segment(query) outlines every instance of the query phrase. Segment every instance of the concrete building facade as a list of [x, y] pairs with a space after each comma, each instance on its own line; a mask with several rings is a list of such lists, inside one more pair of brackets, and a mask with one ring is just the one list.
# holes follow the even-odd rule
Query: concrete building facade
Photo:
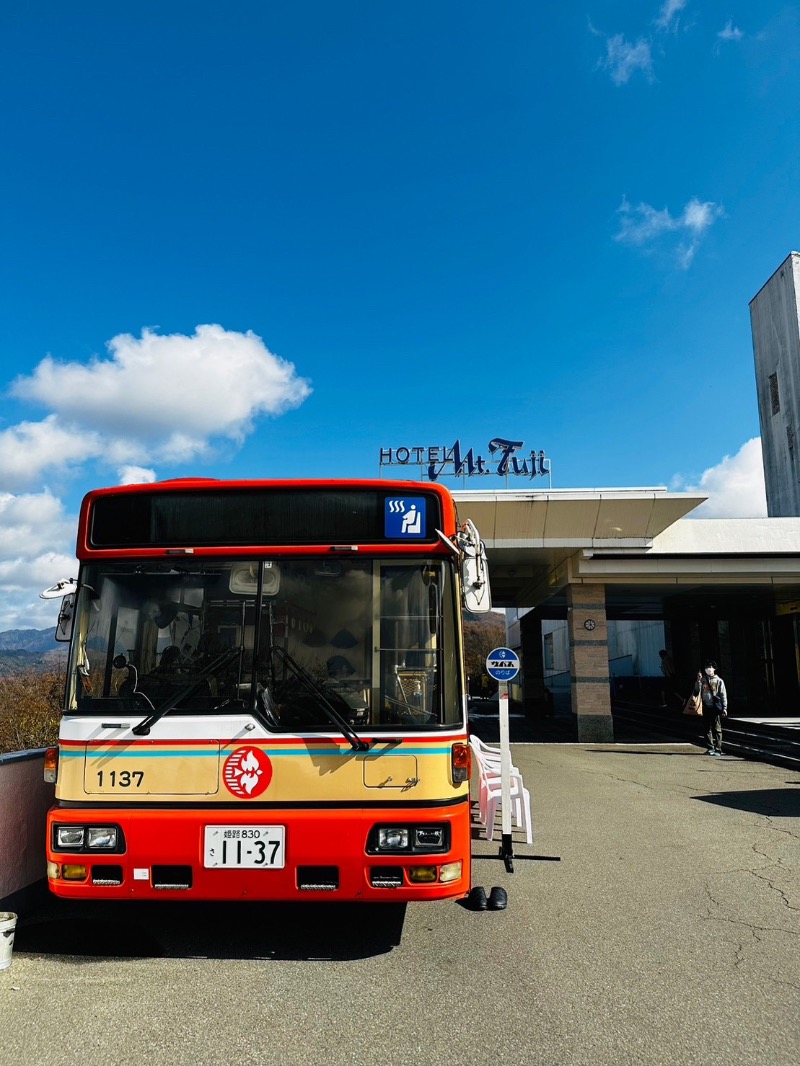
[[548, 714], [552, 706], [553, 673], [548, 669], [546, 631], [551, 620], [566, 623], [568, 672], [564, 692], [581, 742], [613, 741], [612, 699], [619, 690], [613, 662], [618, 654], [618, 628], [640, 626], [648, 642], [660, 634], [673, 661], [678, 691], [688, 692], [705, 657], [714, 657], [727, 684], [731, 714], [796, 715], [800, 698], [800, 518], [694, 519], [687, 517], [706, 497], [672, 493], [663, 488], [528, 492], [454, 492], [460, 517], [472, 519], [484, 538], [489, 562], [493, 605], [508, 610], [508, 644], [520, 653], [522, 681], [519, 694], [528, 715]]
[[768, 513], [771, 517], [800, 516], [800, 253], [792, 252], [750, 303], [751, 323]]

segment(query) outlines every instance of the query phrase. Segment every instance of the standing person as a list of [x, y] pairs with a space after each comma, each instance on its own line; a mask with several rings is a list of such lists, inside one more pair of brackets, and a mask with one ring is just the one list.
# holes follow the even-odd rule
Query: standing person
[[724, 680], [716, 674], [717, 663], [710, 659], [705, 661], [703, 670], [698, 672], [693, 691], [694, 695], [701, 695], [703, 703], [703, 722], [706, 729], [706, 737], [709, 756], [720, 756], [722, 740], [722, 719], [727, 716], [727, 695]]
[[[661, 691], [661, 707], [667, 707], [669, 698], [676, 694], [674, 690], [675, 669], [670, 655], [664, 648], [658, 652], [661, 660], [661, 672], [663, 676]], [[678, 696], [681, 705], [684, 701]]]

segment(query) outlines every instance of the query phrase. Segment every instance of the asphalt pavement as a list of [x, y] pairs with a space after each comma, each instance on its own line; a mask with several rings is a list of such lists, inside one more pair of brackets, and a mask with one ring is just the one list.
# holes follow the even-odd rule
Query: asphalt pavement
[[800, 1052], [800, 774], [767, 764], [706, 756], [697, 746], [678, 744], [517, 744], [512, 753], [533, 798], [534, 844], [528, 847], [515, 835], [514, 872], [509, 874], [483, 829], [475, 825], [475, 882], [507, 888], [509, 909], [476, 913], [457, 903], [373, 906], [228, 904], [78, 905], [51, 900], [20, 919], [12, 965], [0, 974], [0, 1064], [126, 1066], [164, 1059], [172, 1066], [218, 1064], [339, 1064], [523, 1063], [553, 1066], [756, 1064], [760, 1066], [796, 1066]]

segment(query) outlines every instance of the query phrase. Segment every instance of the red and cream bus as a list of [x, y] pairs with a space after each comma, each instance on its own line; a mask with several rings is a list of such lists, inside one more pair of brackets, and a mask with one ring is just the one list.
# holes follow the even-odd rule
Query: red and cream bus
[[79, 577], [47, 591], [64, 598], [59, 627], [71, 645], [59, 747], [48, 751], [45, 775], [57, 785], [47, 827], [48, 880], [54, 894], [72, 899], [427, 900], [465, 897], [470, 889], [469, 754], [460, 608], [489, 610], [489, 590], [481, 541], [470, 522], [460, 527], [450, 493], [437, 484], [381, 481], [217, 481], [196, 479], [95, 490], [82, 501], [78, 537]]

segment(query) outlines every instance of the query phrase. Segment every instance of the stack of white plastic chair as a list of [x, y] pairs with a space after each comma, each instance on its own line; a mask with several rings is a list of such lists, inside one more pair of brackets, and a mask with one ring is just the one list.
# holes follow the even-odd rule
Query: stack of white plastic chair
[[[479, 820], [485, 824], [487, 812], [488, 793], [497, 778], [499, 782], [501, 771], [501, 749], [486, 744], [474, 735], [470, 735], [470, 744], [477, 763], [479, 779]], [[517, 768], [512, 763], [511, 770], [512, 774], [518, 772]]]
[[[501, 763], [501, 749], [488, 746], [477, 737], [470, 735], [470, 745], [476, 758], [479, 774], [479, 819], [486, 827], [488, 840], [493, 840], [497, 809], [502, 802]], [[525, 786], [519, 769], [512, 764], [510, 771], [510, 797], [512, 818], [517, 827], [524, 829], [527, 843], [531, 844], [533, 840], [530, 795], [529, 791]]]

